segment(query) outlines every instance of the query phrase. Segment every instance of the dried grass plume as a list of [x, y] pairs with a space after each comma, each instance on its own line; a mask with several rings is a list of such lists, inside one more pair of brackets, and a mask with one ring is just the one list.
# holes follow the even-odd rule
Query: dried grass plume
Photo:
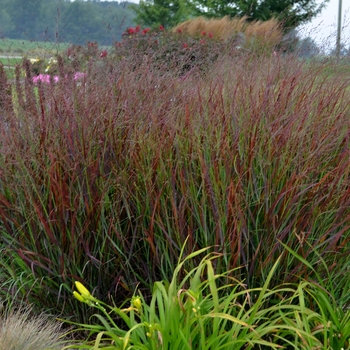
[[282, 28], [279, 22], [275, 19], [271, 19], [267, 21], [248, 21], [246, 17], [239, 18], [237, 17], [231, 19], [227, 16], [220, 18], [207, 19], [203, 17], [199, 17], [191, 19], [179, 24], [171, 30], [174, 32], [179, 32], [193, 36], [199, 36], [203, 32], [212, 33], [214, 38], [226, 40], [234, 39], [238, 33], [244, 33], [247, 44], [257, 43], [262, 44], [265, 46], [272, 46], [276, 45], [281, 41], [283, 34]]

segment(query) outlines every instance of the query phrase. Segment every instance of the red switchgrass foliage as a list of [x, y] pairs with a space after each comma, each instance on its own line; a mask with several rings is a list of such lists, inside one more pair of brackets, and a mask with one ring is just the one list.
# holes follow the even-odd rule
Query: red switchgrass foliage
[[[252, 287], [261, 285], [277, 257], [285, 254], [272, 283], [292, 282], [302, 278], [315, 278], [315, 274], [285, 251], [279, 242], [284, 243], [310, 262], [322, 277], [328, 277], [318, 257], [323, 257], [330, 270], [339, 268], [339, 285], [342, 277], [339, 262], [348, 259], [350, 213], [349, 158], [349, 82], [334, 73], [330, 76], [322, 65], [306, 65], [291, 57], [260, 57], [247, 54], [220, 58], [204, 76], [193, 70], [185, 78], [154, 65], [151, 55], [136, 66], [132, 59], [118, 60], [109, 56], [89, 61], [86, 77], [79, 81], [66, 74], [63, 60], [59, 83], [33, 85], [29, 75], [23, 80], [18, 69], [11, 104], [3, 94], [1, 101], [8, 101], [1, 117], [0, 198], [0, 225], [3, 256], [0, 260], [5, 275], [13, 281], [8, 291], [22, 293], [28, 300], [79, 319], [71, 292], [74, 280], [80, 280], [101, 299], [112, 297], [119, 301], [131, 293], [138, 283], [143, 289], [156, 279], [169, 278], [177, 261], [181, 245], [189, 237], [186, 253], [208, 245], [225, 254], [215, 269], [224, 271], [242, 265], [239, 277]], [[20, 283], [22, 274], [35, 283], [29, 287]]]

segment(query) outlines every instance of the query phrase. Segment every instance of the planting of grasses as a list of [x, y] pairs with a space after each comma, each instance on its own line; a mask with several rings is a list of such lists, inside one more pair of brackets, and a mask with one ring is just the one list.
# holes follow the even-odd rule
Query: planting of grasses
[[[251, 292], [251, 299], [260, 301], [260, 291], [265, 290], [264, 303], [269, 311], [268, 296], [276, 294], [280, 285], [305, 283], [294, 300], [294, 288], [274, 311], [287, 332], [278, 334], [295, 348], [305, 341], [305, 349], [325, 343], [329, 335], [319, 317], [332, 321], [334, 333], [341, 328], [340, 317], [348, 328], [349, 287], [350, 177], [349, 137], [350, 131], [349, 80], [332, 68], [333, 63], [304, 63], [292, 56], [264, 55], [253, 49], [241, 51], [222, 42], [201, 41], [179, 35], [177, 41], [165, 33], [151, 33], [145, 40], [134, 37], [118, 45], [112, 53], [81, 54], [87, 59], [81, 64], [74, 56], [57, 58], [56, 81], [34, 83], [31, 63], [27, 60], [17, 67], [14, 84], [8, 81], [4, 70], [0, 70], [1, 97], [0, 136], [0, 268], [1, 293], [4, 300], [22, 299], [76, 322], [85, 323], [93, 311], [71, 297], [75, 281], [82, 282], [100, 302], [120, 305], [139, 288], [143, 305], [153, 300], [151, 288], [157, 281], [171, 281], [173, 275], [206, 267], [217, 276], [225, 276], [227, 281], [217, 278], [218, 289], [234, 280]], [[232, 323], [255, 336], [248, 321], [254, 312], [244, 303], [244, 325], [231, 320], [233, 316], [208, 316], [192, 326], [203, 333]], [[184, 270], [175, 270], [184, 245], [184, 257], [209, 246], [217, 258], [206, 264], [197, 254], [183, 263]], [[299, 316], [281, 312], [284, 303], [305, 305]], [[198, 348], [212, 348], [233, 335], [234, 329], [205, 347], [198, 333]], [[323, 340], [303, 324], [305, 318], [312, 319]], [[185, 291], [178, 296], [181, 304], [191, 300], [191, 295]], [[157, 303], [166, 295], [160, 282]], [[213, 307], [217, 311], [213, 296], [202, 296]], [[293, 327], [302, 335], [292, 339], [289, 332]], [[145, 337], [143, 326], [138, 326], [137, 337]], [[265, 342], [278, 342], [275, 337], [266, 335]], [[212, 55], [209, 61], [204, 54], [209, 46]], [[85, 73], [77, 80], [73, 73], [81, 70]], [[239, 308], [243, 305], [246, 291], [242, 291]], [[268, 312], [261, 315], [261, 321], [272, 317]], [[219, 313], [227, 311], [223, 303]], [[334, 74], [324, 74], [330, 68]], [[176, 61], [176, 52], [182, 60]]]

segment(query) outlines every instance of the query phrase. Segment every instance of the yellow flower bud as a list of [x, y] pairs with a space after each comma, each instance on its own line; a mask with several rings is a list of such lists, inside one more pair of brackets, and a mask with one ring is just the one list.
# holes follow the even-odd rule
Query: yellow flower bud
[[75, 281], [75, 285], [77, 289], [83, 297], [90, 297], [91, 295], [87, 288], [81, 283], [77, 281]]
[[86, 302], [82, 296], [82, 294], [81, 296], [78, 292], [74, 291], [73, 294], [74, 297], [81, 302], [85, 303]]
[[141, 298], [139, 297], [133, 297], [132, 302], [132, 306], [139, 310], [141, 308], [142, 304]]

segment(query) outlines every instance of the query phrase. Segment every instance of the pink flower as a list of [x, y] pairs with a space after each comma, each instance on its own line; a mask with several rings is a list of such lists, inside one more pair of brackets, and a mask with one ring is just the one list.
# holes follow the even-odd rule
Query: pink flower
[[184, 48], [188, 48], [188, 44], [187, 43], [183, 43], [182, 47]]
[[77, 80], [85, 78], [86, 74], [82, 72], [76, 72], [74, 75], [74, 80]]
[[181, 34], [182, 32], [183, 31], [179, 28], [176, 30], [178, 31], [176, 32]]
[[46, 74], [39, 74], [39, 75], [32, 78], [33, 83], [36, 85], [40, 82], [45, 83], [50, 83], [50, 75]]
[[205, 42], [204, 38], [203, 40], [202, 38], [200, 41], [200, 44], [204, 44]]
[[136, 34], [137, 33], [140, 31], [141, 27], [140, 25], [137, 25], [134, 30]]
[[127, 29], [127, 33], [131, 35], [136, 33], [135, 29], [130, 27], [130, 28]]
[[[32, 79], [33, 83], [36, 85], [40, 82], [47, 84], [50, 84], [51, 80], [51, 76], [48, 74], [39, 74], [38, 76], [34, 76]], [[86, 73], [80, 72], [75, 72], [73, 78], [74, 76], [74, 80], [78, 80], [82, 79], [86, 77]], [[53, 76], [52, 79], [54, 83], [56, 83], [61, 79], [57, 76]]]
[[202, 36], [205, 36], [206, 34], [205, 30], [204, 32], [203, 30], [201, 33]]
[[[36, 85], [40, 82], [47, 84], [50, 84], [50, 75], [48, 74], [39, 74], [39, 75], [32, 78], [33, 83]], [[59, 80], [59, 78], [58, 76], [54, 76], [53, 79], [53, 80], [56, 84]]]
[[103, 50], [100, 55], [100, 58], [103, 58], [107, 56], [108, 54], [106, 50]]
[[164, 31], [165, 29], [163, 25], [160, 25], [159, 28], [160, 31]]
[[213, 37], [213, 33], [209, 32], [208, 34], [209, 38], [212, 38]]
[[150, 30], [150, 28], [146, 28], [142, 30], [142, 35], [143, 35], [147, 34]]

